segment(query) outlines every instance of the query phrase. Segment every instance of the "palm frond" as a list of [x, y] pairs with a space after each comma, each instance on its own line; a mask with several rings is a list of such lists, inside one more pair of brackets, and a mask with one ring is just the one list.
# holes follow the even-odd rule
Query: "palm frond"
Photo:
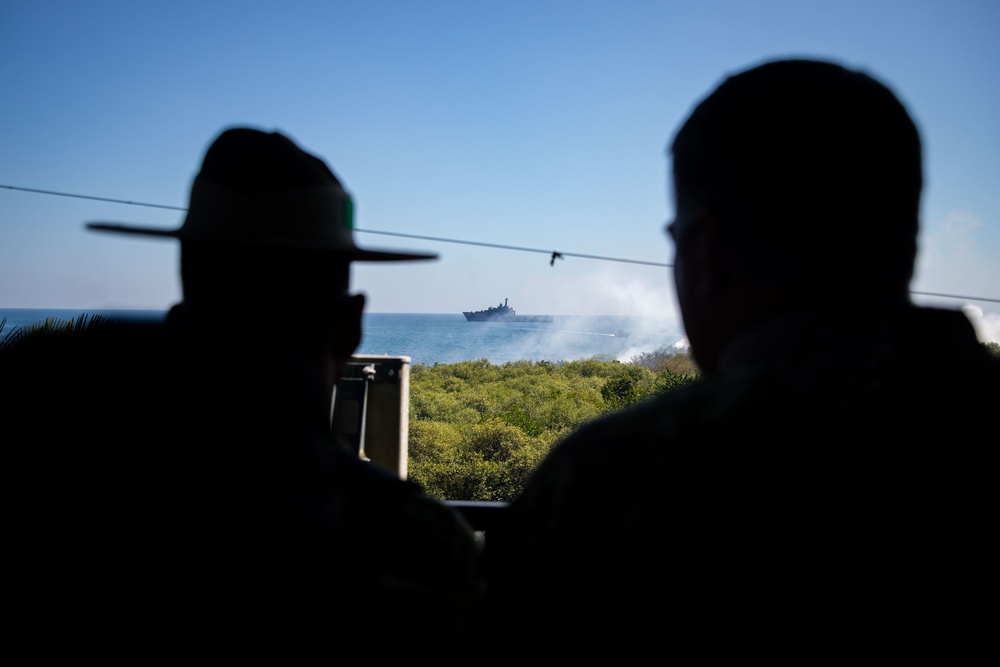
[[[57, 337], [82, 334], [95, 327], [114, 321], [116, 319], [105, 315], [94, 315], [86, 313], [82, 313], [75, 318], [67, 319], [50, 316], [44, 319], [16, 328], [4, 335], [0, 342], [0, 351], [13, 345], [19, 341], [29, 338], [42, 338]], [[0, 324], [0, 330], [6, 322], [5, 317]]]

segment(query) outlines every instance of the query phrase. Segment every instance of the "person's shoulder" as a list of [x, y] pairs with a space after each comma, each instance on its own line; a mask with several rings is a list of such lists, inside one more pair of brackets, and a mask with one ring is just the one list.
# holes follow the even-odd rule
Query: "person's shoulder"
[[645, 400], [597, 418], [579, 427], [553, 449], [553, 453], [574, 451], [578, 455], [589, 449], [600, 449], [623, 443], [638, 447], [653, 446], [665, 439], [679, 436], [691, 427], [715, 390], [714, 383], [708, 379], [700, 379], [694, 383]]
[[[375, 600], [361, 600], [361, 604], [387, 607], [375, 612], [394, 615], [411, 628], [435, 626], [450, 637], [462, 620], [462, 612], [471, 605], [476, 594], [476, 575], [482, 548], [473, 530], [459, 511], [427, 495], [418, 484], [401, 478], [369, 461], [364, 461], [346, 450], [336, 449], [338, 471], [331, 492], [339, 511], [335, 521], [342, 529], [342, 545], [359, 559], [359, 565], [378, 583]], [[417, 614], [404, 622], [403, 616]]]
[[336, 482], [345, 495], [344, 501], [350, 511], [375, 525], [386, 527], [393, 525], [397, 529], [423, 531], [428, 537], [458, 534], [463, 539], [471, 537], [473, 532], [461, 513], [444, 503], [427, 495], [422, 487], [414, 481], [401, 478], [373, 462], [363, 460], [338, 445], [331, 449], [331, 455], [336, 458], [337, 478]]
[[626, 489], [636, 490], [636, 484], [650, 475], [672, 475], [684, 468], [699, 440], [695, 437], [701, 412], [710, 401], [714, 390], [709, 381], [701, 380], [695, 383], [595, 419], [579, 427], [552, 447], [528, 479], [524, 491], [516, 501], [518, 506], [574, 497], [585, 504], [583, 497], [619, 493]]
[[131, 324], [97, 318], [88, 322], [77, 322], [61, 327], [45, 327], [27, 330], [6, 340], [0, 350], [0, 366], [8, 383], [17, 383], [22, 394], [34, 391], [57, 391], [71, 381], [84, 386], [93, 386], [99, 383], [115, 369], [119, 351], [134, 338], [125, 330], [132, 331]]
[[138, 355], [153, 357], [168, 347], [168, 342], [175, 338], [174, 333], [157, 320], [142, 320], [103, 318], [95, 318], [88, 323], [50, 332], [37, 332], [24, 336], [11, 346], [9, 352], [13, 355], [28, 357], [51, 357], [63, 364], [75, 360], [81, 363], [98, 362], [103, 365], [111, 363], [120, 358], [129, 358]]
[[975, 328], [968, 316], [963, 311], [926, 307], [913, 307], [907, 311], [905, 334], [899, 334], [898, 345], [900, 366], [908, 363], [908, 371], [915, 373], [917, 368], [924, 368], [918, 361], [922, 358], [932, 359], [941, 372], [941, 376], [960, 389], [996, 396], [1000, 389], [1000, 354], [979, 339]]

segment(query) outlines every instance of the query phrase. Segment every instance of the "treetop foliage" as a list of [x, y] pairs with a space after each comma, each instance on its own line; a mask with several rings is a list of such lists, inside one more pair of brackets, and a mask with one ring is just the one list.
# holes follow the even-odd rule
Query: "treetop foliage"
[[610, 358], [559, 362], [522, 360], [495, 365], [484, 359], [447, 364], [413, 364], [410, 373], [409, 438], [409, 477], [422, 485], [429, 495], [444, 500], [511, 500], [520, 492], [528, 475], [552, 447], [579, 426], [606, 413], [696, 381], [699, 374], [685, 353], [648, 353], [624, 364]]

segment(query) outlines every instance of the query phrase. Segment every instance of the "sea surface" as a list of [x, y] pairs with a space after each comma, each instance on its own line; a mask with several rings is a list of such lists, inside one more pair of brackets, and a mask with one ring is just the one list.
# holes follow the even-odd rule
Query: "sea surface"
[[[683, 332], [667, 318], [608, 316], [553, 316], [552, 323], [512, 323], [468, 322], [461, 313], [425, 314], [365, 313], [362, 343], [356, 354], [383, 354], [409, 357], [412, 364], [444, 364], [483, 359], [495, 364], [521, 360], [554, 362], [595, 358], [614, 359], [625, 362], [639, 354], [674, 347], [683, 340]], [[83, 314], [123, 318], [162, 319], [167, 311], [42, 309], [0, 309], [0, 320], [7, 319], [0, 333], [0, 340], [17, 328], [53, 317], [63, 320], [73, 320]], [[266, 326], [281, 327], [281, 322], [275, 320]]]

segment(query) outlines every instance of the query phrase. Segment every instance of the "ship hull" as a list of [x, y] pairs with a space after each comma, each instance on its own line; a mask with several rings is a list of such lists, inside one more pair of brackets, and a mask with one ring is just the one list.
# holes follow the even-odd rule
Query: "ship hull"
[[544, 315], [513, 315], [482, 313], [476, 312], [462, 311], [467, 321], [478, 322], [518, 322], [551, 323], [553, 320], [552, 316]]

